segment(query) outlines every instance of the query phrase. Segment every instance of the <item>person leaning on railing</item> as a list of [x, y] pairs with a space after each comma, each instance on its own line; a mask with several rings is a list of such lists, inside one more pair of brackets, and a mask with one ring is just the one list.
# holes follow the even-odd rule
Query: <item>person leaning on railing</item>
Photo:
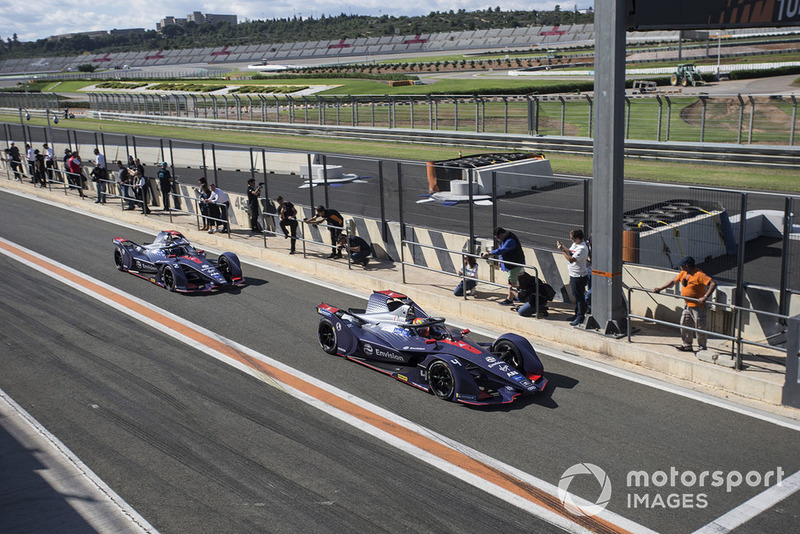
[[304, 219], [305, 222], [315, 225], [324, 221], [327, 223], [331, 238], [332, 251], [328, 258], [342, 258], [341, 252], [337, 250], [338, 237], [342, 233], [344, 224], [343, 216], [335, 209], [326, 208], [323, 204], [317, 207], [315, 217]]
[[[685, 307], [682, 313], [680, 321], [681, 326], [686, 326], [692, 323], [694, 328], [701, 330], [706, 330], [707, 311], [705, 305], [707, 300], [715, 290], [717, 284], [713, 279], [697, 268], [693, 257], [687, 256], [682, 259], [679, 264], [681, 271], [674, 279], [660, 287], [654, 288], [654, 292], [658, 293], [663, 290], [672, 287], [676, 284], [681, 284], [681, 295], [686, 298]], [[681, 329], [682, 345], [678, 346], [678, 350], [685, 352], [693, 352], [692, 344], [695, 332], [691, 330]], [[707, 334], [703, 332], [697, 332], [698, 351], [707, 350]]]

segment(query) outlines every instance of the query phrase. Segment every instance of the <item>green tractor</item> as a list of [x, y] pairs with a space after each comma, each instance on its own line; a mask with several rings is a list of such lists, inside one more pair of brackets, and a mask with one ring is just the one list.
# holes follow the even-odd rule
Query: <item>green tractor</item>
[[671, 76], [670, 82], [672, 86], [676, 86], [680, 84], [681, 86], [686, 87], [690, 85], [695, 86], [704, 83], [701, 74], [698, 72], [693, 64], [678, 64], [676, 71]]

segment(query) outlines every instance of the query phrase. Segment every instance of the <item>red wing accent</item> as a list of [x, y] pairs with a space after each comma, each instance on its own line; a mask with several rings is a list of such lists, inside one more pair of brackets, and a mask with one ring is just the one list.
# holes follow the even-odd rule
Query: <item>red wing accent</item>
[[463, 341], [454, 341], [446, 339], [442, 339], [444, 340], [439, 340], [440, 343], [452, 345], [472, 353], [475, 354], [481, 354], [482, 352], [481, 350]]
[[335, 312], [339, 311], [339, 309], [331, 306], [324, 303], [323, 303], [318, 306], [318, 309], [327, 311], [331, 313], [335, 313]]
[[384, 295], [390, 298], [407, 298], [407, 296], [403, 294], [399, 293], [389, 290], [383, 290], [379, 291], [375, 291], [376, 293]]
[[526, 377], [530, 380], [534, 382], [535, 382], [540, 379], [542, 375], [541, 375], [530, 374]]

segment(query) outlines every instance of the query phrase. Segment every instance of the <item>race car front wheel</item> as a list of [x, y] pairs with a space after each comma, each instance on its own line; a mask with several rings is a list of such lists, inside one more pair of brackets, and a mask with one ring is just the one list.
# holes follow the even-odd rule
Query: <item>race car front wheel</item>
[[512, 342], [506, 339], [502, 339], [496, 342], [492, 350], [495, 355], [513, 367], [518, 371], [524, 373], [523, 357], [517, 346]]
[[455, 381], [451, 370], [447, 363], [438, 359], [430, 365], [427, 372], [429, 385], [432, 392], [438, 397], [445, 400], [449, 400], [453, 397], [455, 386]]
[[319, 324], [318, 329], [318, 340], [322, 348], [327, 354], [338, 355], [338, 341], [337, 334], [332, 322], [327, 319], [322, 319]]
[[217, 267], [219, 271], [228, 283], [231, 283], [233, 275], [232, 274], [233, 270], [229, 259], [224, 256], [219, 256], [217, 263]]
[[175, 291], [175, 277], [171, 267], [169, 266], [165, 266], [162, 275], [162, 280], [165, 288], [169, 291]]
[[121, 250], [117, 248], [114, 252], [114, 262], [117, 269], [121, 271], [125, 271], [126, 270], [123, 259]]

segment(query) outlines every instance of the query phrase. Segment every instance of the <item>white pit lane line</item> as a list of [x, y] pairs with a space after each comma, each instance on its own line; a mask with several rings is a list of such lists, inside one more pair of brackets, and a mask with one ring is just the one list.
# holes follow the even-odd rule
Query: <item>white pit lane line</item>
[[[593, 531], [575, 521], [588, 522], [595, 527], [605, 526], [608, 530], [620, 532], [648, 533], [655, 532], [606, 509], [593, 518], [570, 519], [566, 511], [563, 515], [541, 505], [533, 498], [514, 491], [515, 487], [504, 487], [488, 479], [483, 474], [455, 464], [445, 457], [420, 447], [399, 435], [378, 427], [319, 398], [285, 383], [198, 340], [204, 335], [244, 355], [290, 375], [303, 383], [324, 391], [390, 422], [424, 441], [429, 441], [483, 465], [489, 470], [501, 473], [504, 479], [515, 479], [518, 487], [530, 486], [558, 501], [558, 490], [556, 486], [437, 433], [251, 349], [201, 327], [136, 297], [0, 237], [0, 253], [44, 274], [137, 320], [214, 358], [261, 380], [396, 448], [544, 521], [568, 532], [582, 533]], [[573, 495], [573, 501], [581, 508], [594, 504]], [[140, 306], [159, 318], [154, 318], [132, 309]], [[180, 325], [189, 335], [176, 331], [174, 324]], [[125, 299], [132, 304], [125, 305]]]

